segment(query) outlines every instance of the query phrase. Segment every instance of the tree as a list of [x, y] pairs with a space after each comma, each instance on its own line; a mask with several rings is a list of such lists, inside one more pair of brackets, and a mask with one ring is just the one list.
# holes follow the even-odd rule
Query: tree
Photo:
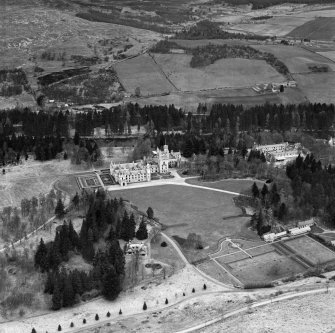
[[78, 193], [76, 192], [75, 196], [73, 197], [72, 202], [77, 209], [79, 208], [79, 203], [80, 201]]
[[61, 325], [59, 323], [58, 327], [58, 331], [62, 331]]
[[143, 310], [147, 310], [147, 306], [145, 301], [143, 305]]
[[142, 219], [140, 223], [139, 227], [136, 233], [136, 238], [139, 240], [143, 240], [148, 238], [148, 233], [147, 229], [146, 224], [144, 221], [144, 219]]
[[119, 315], [122, 315], [122, 310], [120, 308], [119, 313]]
[[43, 239], [41, 237], [40, 243], [35, 254], [34, 260], [35, 266], [36, 267], [40, 267], [43, 273], [45, 271], [48, 269], [48, 264], [47, 257], [48, 251], [46, 246], [44, 243]]
[[55, 214], [57, 218], [61, 218], [65, 215], [64, 206], [64, 205], [61, 199], [59, 198], [57, 202], [57, 204], [55, 210]]
[[60, 282], [58, 278], [55, 282], [55, 284], [52, 299], [52, 309], [54, 310], [58, 310], [61, 308], [62, 304], [62, 296], [60, 286]]
[[121, 291], [122, 290], [119, 276], [117, 275], [115, 270], [113, 266], [111, 266], [108, 270], [103, 276], [102, 281], [102, 293], [105, 298], [109, 300], [113, 300], [117, 298], [117, 297]]
[[135, 95], [136, 97], [140, 97], [141, 95], [140, 87], [136, 87], [135, 90]]
[[63, 301], [63, 307], [71, 307], [75, 302], [75, 294], [72, 285], [71, 280], [69, 276], [67, 276], [65, 277], [63, 293], [62, 297]]
[[254, 198], [258, 198], [259, 196], [259, 190], [257, 185], [255, 181], [252, 186], [252, 193]]
[[95, 320], [98, 321], [99, 319], [99, 315], [97, 313], [95, 316]]
[[154, 212], [152, 208], [150, 207], [148, 207], [147, 211], [147, 215], [149, 219], [153, 219], [154, 217]]
[[33, 328], [31, 332], [32, 333], [37, 333], [35, 328]]
[[168, 304], [168, 299], [166, 297], [165, 304]]
[[206, 284], [204, 284], [203, 287], [204, 290], [208, 289], [207, 288]]
[[80, 137], [78, 132], [76, 130], [74, 137], [74, 139], [73, 140], [75, 145], [78, 146], [80, 142]]
[[111, 315], [109, 311], [108, 311], [106, 315], [108, 317], [112, 316]]

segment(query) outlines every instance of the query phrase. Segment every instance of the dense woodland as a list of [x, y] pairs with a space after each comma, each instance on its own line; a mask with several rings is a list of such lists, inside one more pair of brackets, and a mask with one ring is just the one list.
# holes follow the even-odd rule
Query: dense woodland
[[151, 48], [151, 52], [158, 53], [168, 53], [170, 49], [177, 48], [185, 49], [186, 53], [193, 55], [190, 64], [191, 67], [200, 67], [209, 65], [220, 59], [233, 58], [239, 58], [260, 60], [264, 60], [273, 67], [280, 73], [286, 76], [289, 74], [289, 70], [285, 64], [276, 58], [273, 54], [259, 51], [249, 46], [239, 45], [230, 45], [226, 44], [222, 45], [217, 45], [211, 44], [195, 48], [189, 48], [181, 46], [174, 42], [166, 40], [159, 42]]
[[[45, 287], [45, 292], [52, 295], [52, 308], [55, 310], [72, 305], [87, 293], [95, 290], [103, 294], [107, 299], [112, 300], [116, 298], [122, 289], [122, 285], [125, 274], [125, 263], [124, 252], [120, 247], [118, 239], [128, 241], [137, 236], [142, 240], [148, 237], [146, 226], [143, 221], [135, 234], [136, 223], [134, 214], [129, 215], [122, 199], [108, 199], [103, 191], [99, 191], [95, 194], [83, 194], [80, 198], [77, 194], [73, 199], [73, 204], [88, 207], [79, 235], [74, 229], [71, 221], [62, 225], [57, 231], [54, 241], [44, 244], [42, 238], [35, 254], [35, 266], [47, 275]], [[92, 270], [87, 273], [76, 270], [67, 272], [63, 267], [62, 263], [66, 262], [74, 255], [82, 255], [84, 260], [92, 265]], [[63, 211], [60, 203], [56, 207], [56, 215]], [[105, 243], [104, 250], [95, 245]]]
[[257, 35], [248, 35], [240, 33], [233, 33], [222, 30], [219, 23], [208, 21], [210, 20], [205, 20], [199, 22], [193, 26], [176, 33], [174, 38], [179, 39], [197, 40], [200, 39], [235, 39], [258, 40], [264, 40], [268, 37]]
[[[77, 162], [90, 159], [96, 161], [99, 157], [98, 147], [94, 141], [79, 138], [85, 136], [93, 136], [94, 128], [99, 127], [104, 129], [106, 135], [119, 134], [131, 134], [134, 127], [138, 129], [142, 126], [146, 127], [147, 134], [151, 137], [152, 146], [162, 146], [166, 140], [172, 150], [179, 150], [187, 157], [197, 154], [201, 154], [209, 150], [211, 155], [217, 155], [223, 147], [240, 150], [244, 147], [249, 148], [255, 143], [264, 144], [278, 143], [284, 140], [300, 142], [304, 143], [302, 132], [317, 135], [322, 138], [327, 138], [332, 131], [335, 112], [334, 104], [305, 104], [293, 105], [265, 105], [248, 108], [241, 106], [215, 104], [210, 107], [199, 105], [197, 112], [186, 114], [172, 105], [168, 106], [147, 106], [141, 107], [136, 104], [129, 104], [115, 107], [101, 111], [94, 111], [72, 114], [65, 112], [48, 113], [41, 111], [37, 113], [32, 112], [28, 109], [6, 111], [0, 112], [0, 158], [5, 164], [16, 161], [30, 152], [34, 152], [37, 159], [42, 160], [53, 158], [64, 149], [64, 145], [72, 140], [69, 136], [69, 128], [75, 128], [78, 137], [73, 141], [77, 148], [73, 157]], [[162, 131], [169, 131], [169, 134], [162, 135]], [[185, 134], [176, 133], [172, 131], [183, 131]]]

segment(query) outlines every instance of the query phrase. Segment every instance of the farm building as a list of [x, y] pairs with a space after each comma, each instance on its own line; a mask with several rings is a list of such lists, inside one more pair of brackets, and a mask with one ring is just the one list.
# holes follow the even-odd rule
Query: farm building
[[265, 240], [267, 242], [272, 242], [281, 238], [287, 236], [287, 231], [282, 231], [284, 232], [276, 233], [267, 233], [262, 236], [263, 240]]
[[308, 220], [298, 222], [297, 227], [301, 227], [310, 226], [310, 227], [315, 224], [315, 220], [313, 218]]
[[293, 236], [303, 234], [311, 231], [311, 230], [310, 226], [306, 226], [302, 227], [298, 227], [294, 228], [288, 230], [288, 233]]

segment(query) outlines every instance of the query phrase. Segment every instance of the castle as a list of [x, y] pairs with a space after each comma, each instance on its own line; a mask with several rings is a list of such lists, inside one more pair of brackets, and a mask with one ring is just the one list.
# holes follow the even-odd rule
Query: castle
[[181, 159], [181, 152], [169, 152], [168, 145], [164, 145], [163, 150], [158, 149], [152, 152], [152, 156], [150, 158], [146, 158], [142, 160], [130, 163], [121, 163], [116, 164], [112, 161], [110, 165], [110, 172], [114, 179], [118, 183], [122, 186], [127, 186], [128, 183], [145, 182], [151, 181], [151, 174], [158, 173], [165, 174], [169, 172], [169, 167], [174, 167], [179, 166]]

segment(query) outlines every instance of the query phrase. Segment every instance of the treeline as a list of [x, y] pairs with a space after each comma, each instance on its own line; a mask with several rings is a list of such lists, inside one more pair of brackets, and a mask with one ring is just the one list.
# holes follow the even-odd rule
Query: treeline
[[313, 155], [308, 155], [304, 158], [300, 156], [291, 164], [286, 167], [286, 174], [291, 180], [292, 194], [294, 198], [295, 205], [295, 209], [299, 212], [302, 217], [319, 216], [323, 218], [326, 223], [333, 227], [335, 226], [335, 209], [334, 205], [335, 195], [335, 168], [331, 165], [323, 166], [321, 162], [316, 160]]
[[264, 40], [268, 37], [258, 35], [254, 35], [238, 33], [233, 33], [222, 30], [219, 23], [208, 21], [210, 20], [204, 20], [199, 22], [195, 25], [189, 28], [185, 28], [181, 31], [176, 33], [174, 38], [179, 39], [187, 39], [191, 40], [206, 39], [233, 39], [260, 40]]

